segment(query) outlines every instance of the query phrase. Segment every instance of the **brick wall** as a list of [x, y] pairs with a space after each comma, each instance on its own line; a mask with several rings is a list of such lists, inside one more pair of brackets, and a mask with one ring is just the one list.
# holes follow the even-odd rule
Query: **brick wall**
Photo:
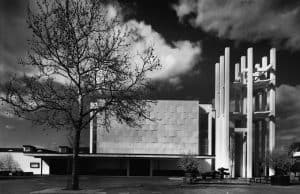
[[155, 121], [144, 120], [141, 127], [132, 128], [124, 124], [121, 124], [115, 121], [112, 121], [112, 126], [109, 132], [99, 126], [97, 128], [97, 153], [117, 153], [140, 154], [185, 154], [189, 153], [194, 154], [198, 154], [199, 142], [199, 129], [198, 131], [199, 108], [198, 101], [187, 101], [165, 100], [161, 100], [151, 106], [151, 117], [155, 119]]

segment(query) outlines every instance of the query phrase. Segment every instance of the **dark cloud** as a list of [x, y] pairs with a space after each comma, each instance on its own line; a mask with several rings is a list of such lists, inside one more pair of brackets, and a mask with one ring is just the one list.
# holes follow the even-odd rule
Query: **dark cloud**
[[2, 13], [2, 15], [9, 17], [23, 17], [26, 9], [25, 9], [28, 3], [28, 0], [21, 0], [23, 1], [17, 0], [4, 0], [0, 1], [0, 13]]
[[[0, 128], [1, 132], [0, 139], [0, 147], [20, 147], [27, 144], [30, 145], [35, 145], [39, 147], [42, 147], [54, 150], [57, 150], [59, 145], [69, 145], [70, 131], [67, 130], [45, 129], [39, 126], [32, 125], [30, 121], [17, 119], [8, 118], [4, 115], [0, 115]], [[86, 148], [89, 144], [89, 130], [83, 130], [81, 134], [81, 146]]]
[[26, 11], [27, 1], [19, 1], [15, 0], [11, 1], [9, 0], [0, 1], [0, 69], [2, 74], [5, 74], [7, 72], [15, 72], [24, 71], [24, 67], [18, 64], [19, 59], [23, 57], [27, 50], [27, 41], [30, 37], [30, 32], [27, 27], [26, 20]]
[[234, 40], [238, 40], [255, 42], [262, 40], [271, 40], [273, 44], [282, 46], [293, 49], [300, 49], [300, 6], [299, 1], [267, 0], [269, 1], [253, 0], [233, 0], [235, 1], [226, 0], [222, 1], [218, 0], [180, 0], [179, 3], [173, 6], [177, 13], [178, 17], [182, 20], [187, 19], [194, 27], [199, 27], [205, 31], [216, 33], [218, 37], [228, 38]]
[[278, 140], [277, 145], [281, 145], [282, 146], [291, 144], [293, 142], [300, 141], [300, 103], [299, 99], [300, 93], [300, 85], [294, 86], [287, 85], [283, 84], [278, 87], [277, 92], [276, 100], [277, 126], [277, 130], [276, 135]]

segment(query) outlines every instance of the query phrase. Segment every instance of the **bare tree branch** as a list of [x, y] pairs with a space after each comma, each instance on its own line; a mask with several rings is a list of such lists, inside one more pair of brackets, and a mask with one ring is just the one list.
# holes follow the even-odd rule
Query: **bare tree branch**
[[[132, 53], [136, 34], [134, 30], [126, 26], [118, 17], [112, 18], [107, 17], [108, 11], [104, 2], [92, 0], [67, 0], [63, 1], [57, 0], [52, 1], [42, 0], [33, 4], [39, 9], [33, 10], [28, 6], [27, 24], [32, 31], [33, 36], [29, 43], [30, 49], [27, 57], [20, 63], [34, 68], [32, 74], [21, 77], [14, 76], [11, 80], [1, 86], [5, 94], [0, 99], [11, 106], [14, 113], [20, 117], [31, 120], [33, 123], [59, 129], [72, 129], [74, 133], [73, 138], [73, 189], [78, 187], [76, 168], [76, 159], [78, 155], [80, 136], [81, 131], [88, 128], [89, 124], [97, 115], [101, 115], [103, 125], [109, 128], [110, 120], [113, 116], [120, 122], [133, 126], [139, 125], [138, 119], [150, 119], [148, 111], [150, 100], [146, 100], [151, 88], [150, 80], [146, 77], [147, 73], [159, 68], [159, 60], [155, 55], [152, 47], [138, 53]], [[102, 103], [97, 103], [97, 106], [90, 108], [90, 102], [99, 102], [100, 98]]]

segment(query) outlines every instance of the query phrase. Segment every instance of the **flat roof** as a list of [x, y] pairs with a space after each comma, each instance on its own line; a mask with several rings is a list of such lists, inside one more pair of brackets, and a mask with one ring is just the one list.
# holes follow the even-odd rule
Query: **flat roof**
[[35, 151], [31, 152], [24, 152], [23, 148], [0, 148], [0, 152], [17, 152], [24, 153], [22, 152], [27, 153], [56, 153], [58, 152], [42, 148], [37, 148], [33, 146], [29, 146], [27, 147], [31, 147], [35, 149]]
[[[183, 157], [187, 155], [178, 155], [168, 154], [170, 155], [164, 154], [120, 154], [100, 153], [98, 154], [79, 154], [79, 157], [86, 158], [161, 158], [170, 159], [174, 158], [174, 159]], [[70, 153], [66, 154], [60, 153], [23, 153], [29, 156], [39, 157], [56, 158], [63, 158], [72, 157], [72, 154]], [[204, 159], [213, 159], [216, 157], [213, 155], [194, 155], [195, 158]]]
[[0, 152], [23, 152], [23, 148], [0, 148]]

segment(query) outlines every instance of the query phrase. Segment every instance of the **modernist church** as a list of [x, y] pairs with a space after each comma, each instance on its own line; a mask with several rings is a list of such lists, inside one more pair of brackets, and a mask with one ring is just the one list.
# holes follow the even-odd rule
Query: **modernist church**
[[[155, 103], [151, 104], [150, 115], [153, 120], [147, 120], [141, 121], [140, 126], [133, 128], [115, 121], [111, 121], [111, 128], [108, 132], [96, 121], [100, 116], [90, 123], [90, 129], [89, 152], [78, 154], [81, 158], [80, 164], [81, 173], [109, 174], [129, 176], [145, 176], [178, 175], [182, 173], [177, 165], [177, 160], [186, 155], [192, 155], [201, 161], [201, 171], [205, 172], [223, 167], [229, 169], [230, 177], [240, 177], [249, 178], [259, 176], [272, 175], [273, 171], [268, 166], [268, 155], [274, 149], [275, 143], [275, 89], [276, 79], [275, 75], [276, 65], [276, 49], [271, 49], [269, 54], [259, 60], [253, 58], [253, 49], [249, 48], [236, 64], [231, 64], [230, 49], [226, 47], [224, 52], [215, 65], [215, 98], [213, 104], [201, 104], [196, 100], [159, 100]], [[50, 165], [50, 173], [54, 174], [58, 172], [58, 161], [70, 157], [70, 153], [63, 152], [61, 153], [29, 153], [27, 154], [44, 159]], [[230, 72], [230, 67], [234, 67], [234, 77]], [[67, 167], [62, 165], [59, 168], [64, 169]], [[98, 105], [94, 102], [93, 107]]]
[[154, 121], [145, 120], [140, 127], [132, 128], [112, 121], [112, 129], [108, 132], [97, 124], [97, 120], [92, 123], [90, 129], [90, 154], [103, 154], [111, 157], [110, 168], [117, 168], [123, 165], [128, 175], [159, 175], [167, 172], [174, 173], [179, 170], [175, 161], [184, 155], [193, 155], [201, 161], [203, 171], [210, 171], [221, 167], [228, 168], [231, 177], [244, 177], [248, 178], [272, 174], [272, 170], [268, 166], [268, 154], [274, 149], [275, 143], [275, 86], [276, 50], [271, 48], [269, 56], [264, 57], [255, 65], [253, 58], [253, 49], [249, 48], [245, 56], [241, 56], [240, 61], [234, 64], [234, 77], [230, 78], [230, 49], [225, 47], [225, 52], [215, 65], [215, 97], [214, 104], [201, 104], [197, 101], [189, 100], [159, 100], [151, 106], [150, 113]]

